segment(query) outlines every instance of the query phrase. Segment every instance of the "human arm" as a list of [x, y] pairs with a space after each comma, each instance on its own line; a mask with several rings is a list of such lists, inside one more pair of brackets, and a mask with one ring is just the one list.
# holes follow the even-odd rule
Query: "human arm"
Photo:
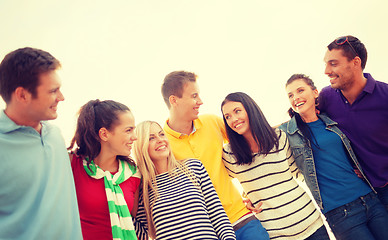
[[248, 210], [255, 213], [259, 213], [263, 210], [261, 208], [262, 204], [261, 202], [257, 202], [255, 207], [250, 200], [246, 194], [242, 189], [241, 183], [237, 181], [239, 179], [235, 178], [234, 173], [229, 167], [236, 163], [235, 162], [234, 156], [231, 152], [230, 146], [231, 145], [228, 144], [224, 145], [223, 154], [222, 158], [226, 169], [230, 177], [234, 180], [236, 180], [239, 186], [237, 186], [235, 181], [234, 183], [236, 187], [241, 189], [239, 192], [241, 193], [242, 191], [242, 200]]
[[224, 210], [220, 201], [213, 185], [207, 172], [202, 164], [199, 160], [196, 160], [194, 167], [194, 171], [196, 176], [198, 180], [199, 186], [201, 190], [203, 195], [210, 220], [219, 239], [222, 240], [236, 239], [232, 226]]
[[137, 211], [138, 211], [139, 195], [139, 189], [140, 185], [135, 192], [134, 195], [134, 199], [133, 206], [131, 211], [131, 215], [132, 217], [136, 217]]
[[141, 190], [138, 190], [138, 202], [136, 210], [137, 210], [135, 215], [132, 215], [133, 219], [134, 226], [135, 228], [136, 234], [139, 240], [147, 240], [149, 239], [148, 232], [148, 228], [146, 214], [145, 212], [143, 199]]
[[74, 153], [69, 151], [68, 153], [70, 161], [70, 163], [72, 163], [74, 155]]
[[[280, 139], [283, 139], [283, 144], [284, 142], [283, 148], [285, 152], [286, 150], [286, 157], [288, 161], [289, 167], [293, 177], [298, 181], [303, 182], [304, 180], [303, 174], [301, 172], [297, 166], [295, 159], [294, 159], [291, 147], [290, 147], [288, 138], [285, 133], [286, 132], [281, 131], [281, 135], [282, 134]], [[280, 145], [279, 147], [281, 147]]]

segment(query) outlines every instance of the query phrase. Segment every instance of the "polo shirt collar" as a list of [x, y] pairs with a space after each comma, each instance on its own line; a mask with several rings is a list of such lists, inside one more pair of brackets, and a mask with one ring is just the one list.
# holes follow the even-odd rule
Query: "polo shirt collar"
[[[187, 135], [176, 131], [170, 128], [168, 124], [169, 120], [168, 118], [165, 123], [164, 129], [166, 132], [167, 133], [176, 138], [179, 138], [183, 136], [187, 136]], [[190, 133], [192, 134], [202, 127], [202, 123], [199, 118], [193, 121], [193, 131]]]
[[0, 111], [0, 133], [7, 133], [16, 130], [20, 128], [22, 128], [22, 126], [18, 125], [14, 122], [5, 114], [4, 110]]
[[364, 77], [367, 78], [367, 82], [363, 90], [363, 91], [368, 93], [371, 94], [375, 88], [376, 84], [376, 80], [371, 76], [372, 75], [368, 73], [364, 73]]
[[[0, 133], [8, 133], [16, 130], [23, 129], [30, 129], [27, 131], [36, 132], [37, 134], [37, 131], [33, 128], [29, 126], [18, 125], [13, 121], [5, 114], [4, 110], [1, 110], [0, 113]], [[47, 121], [41, 121], [42, 128], [41, 129], [41, 134], [42, 136], [46, 134], [49, 130], [50, 127], [49, 126], [46, 122]]]

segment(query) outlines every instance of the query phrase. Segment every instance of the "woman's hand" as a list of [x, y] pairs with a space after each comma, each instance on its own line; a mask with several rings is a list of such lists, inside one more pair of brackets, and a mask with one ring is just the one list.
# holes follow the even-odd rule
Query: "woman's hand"
[[256, 207], [254, 207], [251, 201], [247, 198], [243, 198], [243, 202], [245, 203], [247, 209], [251, 211], [256, 214], [260, 213], [262, 210], [261, 205], [262, 207], [262, 202], [259, 202]]

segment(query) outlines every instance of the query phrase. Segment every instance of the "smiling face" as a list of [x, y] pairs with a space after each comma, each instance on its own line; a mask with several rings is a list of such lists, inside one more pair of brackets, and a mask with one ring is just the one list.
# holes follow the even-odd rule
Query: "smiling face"
[[164, 132], [160, 126], [156, 124], [152, 124], [150, 127], [149, 144], [148, 148], [148, 152], [150, 157], [153, 162], [158, 161], [163, 161], [163, 160], [167, 161], [167, 159], [170, 153], [170, 149], [168, 140]]
[[176, 107], [178, 111], [182, 117], [189, 121], [192, 121], [198, 118], [199, 110], [199, 108], [203, 103], [200, 97], [199, 96], [199, 88], [196, 82], [194, 82], [188, 81], [185, 85], [183, 89], [182, 98], [176, 97]]
[[117, 117], [118, 117], [117, 123], [112, 129], [107, 131], [107, 139], [106, 141], [109, 146], [109, 148], [113, 155], [129, 156], [131, 153], [132, 145], [137, 139], [135, 132], [135, 121], [133, 115], [129, 110], [124, 112], [119, 112]]
[[36, 89], [36, 96], [34, 97], [30, 95], [28, 106], [26, 108], [25, 116], [29, 118], [30, 121], [38, 123], [44, 120], [52, 120], [57, 118], [57, 107], [59, 102], [64, 100], [64, 97], [60, 91], [61, 83], [56, 71], [50, 71], [39, 75], [39, 84]]
[[286, 86], [286, 91], [288, 95], [289, 101], [293, 110], [298, 113], [304, 118], [308, 118], [316, 115], [315, 110], [315, 103], [318, 96], [318, 89], [313, 90], [311, 86], [306, 83], [303, 79], [297, 79], [292, 82]]
[[239, 134], [245, 136], [243, 135], [251, 134], [248, 115], [244, 107], [241, 102], [238, 102], [230, 101], [225, 103], [222, 107], [222, 112], [225, 119], [228, 125], [231, 129]]
[[347, 57], [343, 55], [343, 49], [332, 49], [331, 51], [327, 49], [324, 59], [326, 65], [325, 70], [325, 74], [329, 76], [330, 80], [331, 87], [336, 89], [345, 90], [345, 91], [352, 87], [354, 80], [354, 74], [355, 66], [354, 61], [357, 57], [349, 61]]

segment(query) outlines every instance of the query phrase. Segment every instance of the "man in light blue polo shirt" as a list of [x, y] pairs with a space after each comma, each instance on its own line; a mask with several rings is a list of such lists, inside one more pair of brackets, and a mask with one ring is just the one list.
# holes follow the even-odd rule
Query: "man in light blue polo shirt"
[[22, 48], [14, 51], [5, 56], [0, 65], [0, 93], [6, 104], [5, 110], [0, 110], [0, 239], [82, 239], [75, 189], [68, 156], [63, 138], [59, 130], [45, 121], [55, 119], [57, 115], [57, 104], [65, 99], [60, 90], [61, 83], [56, 71], [60, 66], [60, 62], [47, 52], [32, 48]]

